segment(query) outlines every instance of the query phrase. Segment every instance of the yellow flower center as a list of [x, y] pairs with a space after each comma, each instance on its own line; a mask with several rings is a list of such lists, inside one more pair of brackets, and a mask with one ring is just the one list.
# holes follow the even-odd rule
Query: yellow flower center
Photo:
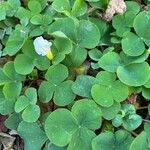
[[50, 49], [47, 54], [48, 55], [46, 55], [49, 60], [52, 60], [54, 56], [53, 55]]

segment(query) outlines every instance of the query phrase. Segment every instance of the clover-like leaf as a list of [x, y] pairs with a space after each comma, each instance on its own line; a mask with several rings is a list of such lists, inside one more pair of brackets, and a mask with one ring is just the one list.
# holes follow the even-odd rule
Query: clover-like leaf
[[70, 40], [67, 38], [56, 38], [54, 41], [54, 43], [56, 47], [59, 52], [65, 54], [69, 54], [72, 50], [72, 44], [71, 40]]
[[95, 24], [89, 21], [83, 20], [82, 19], [79, 23], [79, 26], [77, 30], [77, 41], [80, 46], [86, 48], [93, 48], [97, 46], [99, 44], [100, 38], [101, 34], [100, 36], [100, 32], [99, 30]]
[[56, 89], [54, 95], [54, 102], [55, 104], [60, 106], [64, 106], [74, 101], [75, 97], [75, 94], [73, 93], [71, 88], [73, 84], [73, 81], [69, 80], [67, 80], [60, 84], [59, 85]]
[[6, 46], [3, 51], [4, 53], [10, 55], [10, 56], [14, 55], [20, 50], [27, 39], [28, 33], [26, 30], [27, 29], [21, 28], [23, 27], [18, 26], [18, 28], [17, 28], [13, 31], [9, 37], [7, 42], [6, 45]]
[[31, 105], [31, 104], [27, 106], [24, 110], [22, 114], [22, 117], [24, 121], [29, 122], [36, 122], [40, 115], [40, 110], [39, 106], [35, 105]]
[[[150, 12], [148, 11], [142, 11], [144, 12], [140, 12], [136, 17], [134, 20], [134, 24], [133, 25], [136, 32], [142, 39], [150, 40], [150, 35], [149, 37], [150, 33], [150, 27], [149, 29], [150, 18]], [[145, 24], [142, 23], [143, 21], [144, 23]]]
[[20, 96], [17, 100], [15, 104], [15, 112], [19, 113], [20, 112], [26, 108], [29, 104], [29, 102], [28, 98], [24, 96]]
[[45, 73], [45, 78], [51, 83], [55, 85], [59, 84], [63, 81], [68, 77], [68, 71], [67, 67], [61, 64], [56, 65], [50, 66], [46, 74]]
[[116, 72], [117, 69], [120, 65], [121, 67], [121, 59], [117, 53], [113, 52], [109, 52], [105, 54], [99, 59], [98, 63], [101, 68], [107, 71], [112, 72]]
[[37, 93], [36, 89], [31, 87], [32, 88], [28, 88], [25, 92], [26, 97], [29, 99], [31, 104], [36, 104], [37, 100]]
[[75, 132], [78, 127], [77, 122], [69, 110], [65, 109], [57, 109], [49, 115], [45, 123], [45, 130], [46, 134], [51, 142], [61, 147], [66, 146], [70, 142], [72, 134]]
[[19, 113], [21, 112], [22, 113], [22, 117], [24, 121], [29, 122], [36, 122], [40, 115], [40, 109], [38, 105], [36, 105], [37, 99], [37, 92], [35, 88], [27, 88], [25, 92], [25, 96], [20, 96], [17, 100], [15, 104], [15, 110], [18, 114]]
[[142, 96], [146, 99], [150, 99], [150, 88], [143, 88], [142, 91]]
[[91, 130], [94, 130], [100, 127], [101, 123], [101, 111], [99, 107], [91, 100], [88, 100], [84, 99], [75, 103], [71, 110], [71, 113], [68, 109], [60, 108], [51, 113], [47, 118], [45, 124], [45, 130], [48, 137], [51, 142], [56, 145], [61, 147], [65, 146], [69, 144], [68, 149], [71, 150], [75, 150], [77, 146], [80, 149], [87, 150], [85, 149], [91, 150], [91, 144], [92, 140], [95, 136], [95, 133]]
[[18, 97], [20, 95], [22, 87], [22, 85], [21, 81], [25, 80], [24, 79], [24, 76], [21, 75], [16, 72], [14, 67], [14, 63], [11, 61], [9, 62], [8, 62], [4, 65], [3, 69], [0, 69], [0, 73], [1, 77], [0, 78], [0, 85], [4, 85], [3, 88], [3, 92], [6, 98], [12, 98], [10, 99]]
[[114, 74], [109, 72], [103, 71], [96, 76], [97, 80], [98, 78], [99, 83], [95, 84], [92, 88], [91, 90], [92, 96], [95, 101], [95, 102], [104, 107], [111, 107], [109, 106], [113, 105], [115, 99], [116, 102], [120, 102], [124, 100], [128, 97], [129, 91], [127, 86], [118, 80], [116, 82], [115, 79], [116, 78]]
[[121, 125], [123, 125], [124, 128], [131, 131], [131, 130], [135, 130], [142, 122], [142, 120], [141, 116], [140, 116], [136, 114], [134, 106], [130, 104], [123, 104], [121, 110], [122, 110], [120, 114], [119, 112], [117, 116], [116, 114], [116, 116], [112, 121], [113, 125], [117, 127]]
[[94, 132], [90, 130], [89, 130], [86, 128], [80, 127], [82, 128], [80, 128], [74, 132], [74, 133], [70, 142], [69, 147], [68, 145], [68, 150], [74, 150], [78, 149], [87, 150], [92, 150], [92, 146], [91, 144], [94, 137], [96, 136]]
[[132, 64], [135, 63], [141, 63], [144, 62], [148, 57], [149, 55], [146, 50], [142, 55], [138, 56], [129, 56], [127, 55], [122, 51], [120, 54], [121, 59], [123, 64], [126, 65]]
[[64, 35], [65, 35], [70, 39], [74, 41], [76, 41], [75, 38], [76, 40], [75, 34], [76, 36], [75, 31], [76, 33], [76, 27], [73, 19], [69, 18], [62, 18], [55, 21], [55, 22], [51, 24], [49, 28], [48, 33], [51, 34], [57, 31], [64, 33]]
[[142, 149], [146, 150], [149, 150], [149, 145], [146, 138], [146, 134], [144, 131], [142, 132], [135, 138], [130, 147], [130, 150], [144, 150]]
[[131, 11], [135, 13], [136, 14], [140, 11], [140, 7], [138, 3], [134, 1], [127, 1], [125, 2], [127, 7], [127, 11]]
[[90, 100], [86, 100], [82, 99], [84, 100], [77, 101], [73, 106], [71, 110], [72, 114], [74, 115], [77, 120], [79, 125], [83, 127], [87, 127], [89, 129], [94, 130], [99, 128], [101, 124], [101, 118], [102, 114], [100, 109], [94, 101]]
[[65, 0], [61, 2], [60, 0], [54, 0], [52, 4], [52, 7], [58, 12], [62, 12], [69, 11], [71, 8], [69, 0]]
[[54, 85], [49, 82], [45, 81], [43, 81], [40, 85], [38, 90], [38, 94], [40, 101], [44, 102], [42, 103], [49, 102], [52, 98], [53, 94], [56, 88]]
[[21, 54], [17, 55], [17, 57], [15, 59], [14, 63], [16, 71], [20, 74], [25, 75], [31, 73], [34, 67], [33, 62], [33, 60], [27, 56], [23, 54]]
[[68, 76], [68, 70], [66, 66], [61, 64], [57, 64], [57, 65], [50, 66], [48, 70], [45, 75], [45, 78], [49, 81], [47, 82], [43, 81], [39, 88], [38, 93], [39, 91], [40, 100], [43, 102], [47, 102], [51, 100], [54, 94], [54, 102], [56, 105], [63, 106], [67, 105], [74, 101], [75, 97], [75, 95], [71, 89], [71, 87], [73, 83], [71, 80], [64, 81]]
[[71, 14], [74, 16], [79, 17], [77, 16], [81, 16], [85, 14], [87, 10], [87, 5], [85, 1], [77, 0], [75, 0], [74, 4], [72, 8]]
[[125, 54], [127, 54], [129, 56], [138, 56], [142, 54], [145, 50], [145, 46], [142, 40], [135, 34], [131, 32], [130, 32], [126, 34], [122, 40], [122, 48]]
[[40, 3], [36, 0], [31, 0], [33, 1], [29, 1], [28, 6], [28, 7], [32, 12], [37, 14], [41, 12], [42, 8]]
[[[111, 107], [109, 106], [113, 105], [113, 100], [114, 102], [113, 97], [111, 91], [108, 87], [103, 85], [96, 84], [92, 87], [91, 94], [92, 92], [92, 96], [96, 103], [97, 103], [102, 106], [107, 107]], [[111, 94], [108, 94], [109, 93]]]
[[114, 118], [118, 113], [121, 109], [121, 107], [120, 103], [116, 102], [114, 102], [114, 104], [112, 106], [108, 107], [100, 107], [102, 111], [102, 115], [105, 119], [110, 120]]
[[88, 52], [89, 56], [92, 60], [97, 61], [102, 57], [102, 52], [99, 50], [95, 48], [93, 49]]
[[128, 65], [123, 67], [124, 66], [119, 66], [117, 70], [117, 75], [118, 77], [121, 81], [122, 82], [125, 84], [132, 86], [139, 86], [143, 85], [149, 80], [150, 76], [150, 68], [148, 63], [144, 62], [142, 63], [137, 63]]
[[91, 89], [94, 84], [96, 84], [96, 82], [97, 82], [95, 78], [90, 76], [84, 75], [81, 75], [77, 76], [77, 77], [75, 81], [72, 86], [72, 89], [74, 93], [80, 96], [85, 97], [91, 97]]
[[24, 140], [24, 144], [25, 150], [30, 150], [28, 149], [36, 150], [41, 149], [41, 148], [45, 142], [46, 142], [47, 138], [44, 132], [37, 123], [29, 123], [22, 121], [19, 125], [17, 130], [19, 134]]
[[3, 97], [4, 98], [0, 98], [0, 114], [5, 115], [7, 115], [13, 113], [14, 111], [15, 99], [9, 98], [10, 99], [6, 99]]
[[83, 63], [85, 60], [87, 56], [87, 50], [84, 48], [78, 47], [80, 46], [74, 46], [74, 47], [71, 53], [67, 55], [66, 56], [63, 62], [64, 62], [64, 64], [70, 67], [78, 67], [83, 64]]
[[34, 49], [33, 42], [32, 40], [27, 40], [24, 45], [22, 49], [23, 54], [18, 54], [15, 59], [14, 62], [15, 70], [20, 74], [24, 75], [29, 74], [33, 71], [34, 67], [37, 67], [38, 69], [43, 71], [44, 70], [48, 69], [50, 65], [50, 61], [46, 57], [37, 55]]
[[104, 133], [102, 133], [93, 139], [92, 144], [92, 146], [93, 150], [99, 150], [100, 147], [101, 149], [102, 150], [108, 150], [112, 149], [112, 147], [116, 150], [128, 150], [133, 140], [133, 138], [128, 132], [121, 130], [119, 130], [114, 133], [116, 134], [113, 134], [113, 133], [109, 131]]
[[22, 120], [21, 115], [16, 113], [13, 113], [10, 115], [9, 116], [5, 121], [5, 126], [10, 129], [14, 130], [18, 131], [17, 130], [19, 124]]

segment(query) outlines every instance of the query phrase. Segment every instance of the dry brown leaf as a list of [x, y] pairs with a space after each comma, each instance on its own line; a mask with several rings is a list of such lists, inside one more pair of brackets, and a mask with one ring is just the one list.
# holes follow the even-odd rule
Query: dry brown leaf
[[110, 0], [110, 1], [104, 14], [103, 15], [103, 19], [107, 21], [111, 21], [113, 17], [116, 13], [119, 14], [124, 14], [126, 10], [126, 5], [124, 1], [125, 0]]

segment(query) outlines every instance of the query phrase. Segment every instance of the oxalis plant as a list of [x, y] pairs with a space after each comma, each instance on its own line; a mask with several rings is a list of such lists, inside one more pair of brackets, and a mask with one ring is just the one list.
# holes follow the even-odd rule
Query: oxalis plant
[[0, 114], [7, 116], [5, 126], [11, 130], [14, 130], [23, 140], [25, 150], [130, 150], [150, 150], [150, 122], [149, 118], [150, 112], [150, 68], [149, 64], [150, 44], [150, 19], [149, 0], [145, 0], [142, 5], [134, 1], [125, 1], [126, 8], [124, 13], [120, 14], [115, 14], [112, 19], [108, 22], [104, 20], [103, 15], [109, 4], [109, 0], [11, 0], [3, 1], [0, 2], [0, 66]]

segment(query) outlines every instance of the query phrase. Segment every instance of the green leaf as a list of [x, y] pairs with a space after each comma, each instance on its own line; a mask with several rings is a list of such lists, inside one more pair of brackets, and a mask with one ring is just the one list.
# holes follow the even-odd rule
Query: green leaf
[[[116, 75], [112, 73], [106, 71], [102, 71], [97, 74], [96, 79], [98, 80], [98, 84], [96, 84], [93, 86], [91, 91], [93, 99], [100, 105], [104, 107], [109, 107], [113, 104], [113, 100], [120, 102], [124, 100], [128, 97], [129, 92], [128, 87], [119, 81], [120, 80], [115, 81], [116, 77]], [[121, 91], [123, 92], [120, 92]], [[110, 94], [107, 94], [108, 93]]]
[[49, 67], [48, 71], [46, 72], [45, 77], [49, 82], [55, 85], [59, 84], [63, 81], [68, 77], [68, 71], [67, 67], [61, 64], [57, 64], [59, 65], [54, 65]]
[[38, 15], [34, 15], [30, 20], [30, 22], [34, 25], [38, 25], [42, 24], [42, 15], [40, 14], [36, 14]]
[[2, 3], [0, 7], [0, 21], [1, 21], [6, 19], [6, 15], [5, 2], [4, 4]]
[[36, 104], [37, 100], [37, 93], [36, 89], [31, 87], [32, 88], [27, 88], [27, 90], [25, 92], [26, 97], [29, 99], [31, 104]]
[[73, 83], [73, 81], [69, 80], [68, 80], [64, 82], [59, 85], [56, 89], [54, 95], [54, 103], [59, 106], [64, 106], [69, 104], [73, 102], [75, 98], [75, 95], [72, 90], [71, 87]]
[[22, 47], [27, 38], [27, 34], [28, 34], [26, 30], [21, 27], [16, 28], [14, 31], [13, 31], [9, 37], [7, 43], [6, 41], [6, 45], [3, 51], [5, 55], [6, 54], [7, 54], [11, 56], [15, 55]]
[[3, 69], [0, 68], [0, 85], [6, 84], [5, 83], [10, 81], [10, 79], [4, 74]]
[[40, 126], [36, 123], [28, 123], [23, 121], [19, 124], [18, 129], [19, 130], [17, 130], [20, 136], [23, 138], [24, 142], [24, 146], [25, 150], [30, 150], [30, 149], [34, 150], [38, 150], [41, 149], [41, 148], [45, 142], [46, 142], [47, 138], [43, 130], [41, 130]]
[[69, 54], [72, 50], [72, 43], [69, 39], [65, 38], [56, 38], [54, 41], [54, 43], [59, 52], [66, 54]]
[[81, 16], [85, 14], [87, 10], [87, 6], [85, 2], [82, 0], [75, 0], [74, 4], [72, 8], [71, 14], [74, 16], [79, 17], [77, 16]]
[[126, 26], [129, 27], [133, 27], [134, 17], [135, 19], [136, 15], [134, 12], [130, 11], [128, 12], [126, 12], [124, 16], [126, 21]]
[[10, 129], [12, 130], [16, 130], [17, 132], [17, 128], [19, 124], [22, 120], [21, 116], [19, 115], [21, 114], [14, 113], [10, 115], [9, 116], [5, 121], [5, 126]]
[[121, 107], [120, 103], [115, 102], [112, 106], [108, 107], [100, 107], [102, 111], [102, 115], [106, 120], [110, 120], [114, 118], [118, 113], [120, 111]]
[[42, 10], [41, 4], [36, 0], [30, 0], [28, 3], [28, 8], [35, 14], [37, 14], [41, 12]]
[[46, 81], [43, 81], [40, 85], [39, 90], [38, 88], [38, 92], [39, 100], [44, 103], [49, 102], [51, 100], [56, 87], [52, 84]]
[[124, 128], [130, 131], [134, 130], [141, 125], [142, 121], [142, 120], [141, 116], [137, 115], [136, 112], [135, 107], [131, 104], [123, 104], [121, 110], [112, 121], [112, 122], [115, 127], [120, 127], [118, 126], [123, 125]]
[[16, 72], [23, 75], [30, 74], [33, 70], [34, 67], [33, 60], [29, 57], [23, 54], [18, 54], [15, 59], [14, 64]]
[[46, 134], [51, 142], [56, 145], [61, 147], [65, 146], [70, 142], [72, 135], [76, 130], [78, 128], [77, 123], [70, 111], [66, 109], [61, 108], [56, 110], [49, 115], [45, 123], [45, 130]]
[[52, 4], [52, 7], [58, 12], [70, 11], [71, 8], [69, 7], [71, 7], [70, 4], [69, 0], [62, 0], [64, 1], [58, 0], [54, 0]]
[[29, 102], [28, 98], [24, 96], [20, 96], [17, 100], [15, 104], [15, 112], [18, 113], [25, 109], [29, 104]]
[[122, 130], [118, 130], [115, 134], [112, 133], [108, 131], [109, 132], [102, 133], [93, 139], [92, 144], [92, 146], [93, 150], [99, 150], [100, 147], [101, 149], [102, 150], [109, 150], [113, 148], [116, 150], [129, 150], [129, 148], [131, 144], [132, 140], [133, 142], [133, 137], [127, 132]]
[[59, 147], [52, 143], [48, 143], [45, 148], [44, 150], [66, 150], [66, 147]]
[[35, 105], [30, 105], [26, 107], [22, 114], [22, 116], [23, 120], [30, 123], [34, 122], [38, 121], [37, 120], [40, 116], [40, 110], [39, 106]]
[[113, 97], [111, 93], [111, 91], [107, 86], [95, 84], [92, 88], [91, 92], [92, 94], [92, 96], [95, 101], [95, 102], [104, 107], [111, 107], [109, 106], [113, 105]]
[[5, 115], [7, 115], [13, 113], [14, 111], [15, 99], [4, 99], [0, 98], [0, 114]]
[[82, 127], [83, 128], [80, 128], [77, 130], [76, 131], [73, 135], [73, 136], [67, 149], [70, 150], [77, 150], [75, 149], [82, 150], [92, 150], [92, 146], [91, 145], [92, 139], [96, 136], [94, 132]]
[[144, 85], [144, 87], [149, 88], [150, 88], [150, 78]]
[[50, 65], [50, 62], [48, 58], [44, 56], [38, 56], [35, 60], [34, 58], [34, 62], [33, 62], [36, 67], [40, 70], [43, 71], [48, 69]]
[[144, 62], [148, 57], [149, 55], [146, 50], [142, 55], [133, 57], [134, 56], [130, 56], [126, 55], [123, 51], [120, 53], [120, 56], [122, 60], [124, 65], [127, 65], [135, 63], [141, 63]]
[[129, 56], [138, 56], [142, 54], [145, 50], [145, 46], [142, 40], [135, 34], [131, 32], [130, 32], [126, 34], [122, 40], [122, 48], [125, 54], [127, 54]]
[[100, 38], [101, 34], [100, 36], [100, 32], [99, 30], [95, 24], [89, 21], [85, 20], [80, 20], [78, 29], [77, 30], [77, 42], [81, 47], [88, 48], [93, 48], [97, 46], [99, 44]]
[[149, 27], [150, 21], [150, 11], [143, 11], [139, 13], [134, 20], [134, 24], [133, 25], [136, 32], [140, 37], [140, 38], [150, 40], [150, 35], [149, 37], [150, 33], [150, 29]]
[[73, 115], [74, 115], [78, 122], [78, 123], [81, 127], [85, 127], [89, 129], [94, 130], [98, 129], [101, 125], [101, 120], [102, 122], [101, 118], [102, 114], [100, 109], [94, 101], [90, 100], [82, 100], [75, 102], [75, 103], [72, 108], [71, 111]]
[[112, 72], [116, 72], [117, 69], [120, 65], [121, 67], [121, 60], [118, 54], [114, 52], [109, 52], [105, 54], [99, 59], [98, 63], [100, 67], [107, 71]]
[[149, 63], [144, 62], [142, 63], [138, 63], [132, 64], [122, 67], [123, 66], [118, 67], [117, 71], [117, 75], [118, 77], [121, 81], [122, 82], [125, 84], [126, 84], [130, 86], [139, 86], [143, 85], [149, 80], [150, 76], [150, 68], [148, 64]]
[[102, 57], [102, 52], [96, 48], [93, 49], [88, 52], [89, 56], [92, 60], [97, 61]]
[[117, 81], [113, 83], [112, 91], [113, 97], [115, 101], [120, 102], [124, 100], [128, 97], [129, 93], [129, 90], [127, 86], [118, 80]]
[[10, 61], [6, 63], [3, 68], [3, 71], [7, 77], [11, 80], [13, 81], [11, 82], [18, 81], [19, 82], [24, 80], [24, 76], [17, 73], [14, 67], [14, 62], [12, 61]]
[[114, 145], [114, 141], [115, 141], [113, 133], [109, 132], [105, 132], [107, 133], [102, 133], [95, 138], [93, 139], [92, 144], [92, 149], [95, 150], [99, 150], [99, 146], [101, 149], [102, 150], [110, 150]]
[[150, 88], [143, 88], [142, 91], [142, 96], [146, 99], [150, 99]]
[[75, 37], [76, 33], [76, 28], [74, 20], [68, 17], [69, 18], [62, 18], [57, 20], [53, 23], [50, 25], [48, 32], [50, 34], [54, 33], [52, 32], [60, 31], [65, 34], [68, 38], [74, 41], [76, 41], [76, 35]]
[[107, 85], [112, 85], [116, 79], [116, 75], [113, 73], [112, 73], [105, 71], [101, 71], [96, 75], [96, 79], [98, 79], [98, 83], [102, 85], [109, 86]]
[[11, 83], [6, 83], [3, 88], [3, 92], [6, 98], [16, 98], [20, 95], [22, 88], [22, 83], [20, 82], [9, 82]]
[[149, 146], [146, 138], [146, 134], [144, 131], [142, 132], [135, 138], [130, 147], [130, 150], [144, 150], [142, 149], [146, 150], [149, 150]]
[[73, 85], [72, 84], [72, 89], [74, 93], [80, 96], [85, 97], [91, 97], [91, 89], [93, 85], [97, 83], [96, 79], [94, 77], [86, 75], [81, 75], [77, 76], [77, 77]]
[[136, 14], [140, 11], [140, 7], [138, 3], [133, 1], [127, 1], [125, 2], [127, 7], [127, 11], [131, 11], [135, 13]]
[[27, 56], [31, 58], [31, 59], [36, 58], [39, 56], [35, 51], [33, 43], [33, 40], [29, 39], [24, 43], [24, 44], [22, 48], [22, 52]]
[[63, 60], [64, 64], [66, 64], [67, 66], [74, 67], [79, 67], [84, 62], [87, 57], [87, 50], [78, 46], [75, 46], [72, 50], [72, 52], [68, 55], [66, 55], [66, 57], [64, 61]]

